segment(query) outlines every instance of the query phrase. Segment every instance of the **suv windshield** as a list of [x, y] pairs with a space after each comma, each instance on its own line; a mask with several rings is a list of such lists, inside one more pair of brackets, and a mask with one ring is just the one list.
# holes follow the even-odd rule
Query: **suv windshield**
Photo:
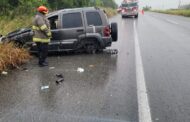
[[127, 3], [129, 4], [126, 3], [121, 5], [123, 6], [121, 7], [131, 7], [138, 6], [138, 4], [136, 3]]

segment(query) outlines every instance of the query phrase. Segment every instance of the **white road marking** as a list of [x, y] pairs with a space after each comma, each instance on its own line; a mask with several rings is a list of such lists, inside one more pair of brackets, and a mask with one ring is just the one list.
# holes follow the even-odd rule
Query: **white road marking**
[[178, 25], [178, 23], [172, 20], [166, 19], [167, 22]]
[[139, 43], [137, 30], [136, 27], [136, 23], [134, 20], [134, 31], [135, 43], [135, 47], [136, 63], [136, 72], [137, 88], [138, 105], [139, 121], [140, 122], [152, 122], [151, 114], [150, 109], [148, 97], [146, 86], [146, 84], [144, 74], [143, 66], [142, 61], [142, 57], [141, 55]]

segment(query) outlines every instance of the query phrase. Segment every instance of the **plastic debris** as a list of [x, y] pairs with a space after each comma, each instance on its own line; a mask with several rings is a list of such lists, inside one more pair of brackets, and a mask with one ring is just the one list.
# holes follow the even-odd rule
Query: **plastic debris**
[[93, 65], [89, 65], [90, 68], [93, 68], [95, 66]]
[[55, 67], [49, 67], [50, 71], [51, 70], [55, 69]]
[[28, 72], [29, 71], [26, 67], [21, 70]]
[[157, 121], [159, 121], [159, 118], [154, 119]]
[[81, 73], [84, 72], [84, 69], [80, 67], [77, 69], [77, 72]]
[[8, 75], [8, 72], [4, 71], [3, 70], [1, 74], [4, 75]]
[[64, 78], [63, 74], [57, 74], [55, 75], [59, 78]]
[[105, 50], [106, 54], [112, 54], [110, 55], [118, 54], [118, 50], [116, 49], [107, 49], [109, 50]]
[[49, 89], [49, 86], [43, 86], [42, 85], [41, 90]]
[[64, 81], [64, 77], [63, 74], [56, 74], [56, 77], [60, 79], [56, 80], [56, 84], [59, 84], [63, 82]]
[[61, 78], [55, 81], [57, 82], [55, 83], [59, 84], [63, 82], [64, 80], [64, 78]]

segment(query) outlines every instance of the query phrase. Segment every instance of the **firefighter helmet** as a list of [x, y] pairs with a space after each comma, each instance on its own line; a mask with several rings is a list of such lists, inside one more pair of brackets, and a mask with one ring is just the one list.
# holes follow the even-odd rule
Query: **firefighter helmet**
[[39, 6], [37, 9], [38, 12], [46, 14], [48, 13], [48, 11], [47, 7], [43, 6]]

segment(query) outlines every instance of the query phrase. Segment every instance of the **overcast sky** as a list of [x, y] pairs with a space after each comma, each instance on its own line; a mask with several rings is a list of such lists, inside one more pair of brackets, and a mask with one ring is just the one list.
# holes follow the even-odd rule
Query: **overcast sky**
[[[177, 8], [179, 4], [179, 2], [180, 0], [139, 0], [139, 3], [140, 7], [147, 6], [145, 5], [152, 6], [152, 8], [159, 9], [164, 9], [173, 8]], [[190, 5], [190, 0], [181, 0], [181, 5], [182, 4], [187, 4], [189, 3]], [[120, 5], [123, 0], [115, 0], [118, 5]]]

